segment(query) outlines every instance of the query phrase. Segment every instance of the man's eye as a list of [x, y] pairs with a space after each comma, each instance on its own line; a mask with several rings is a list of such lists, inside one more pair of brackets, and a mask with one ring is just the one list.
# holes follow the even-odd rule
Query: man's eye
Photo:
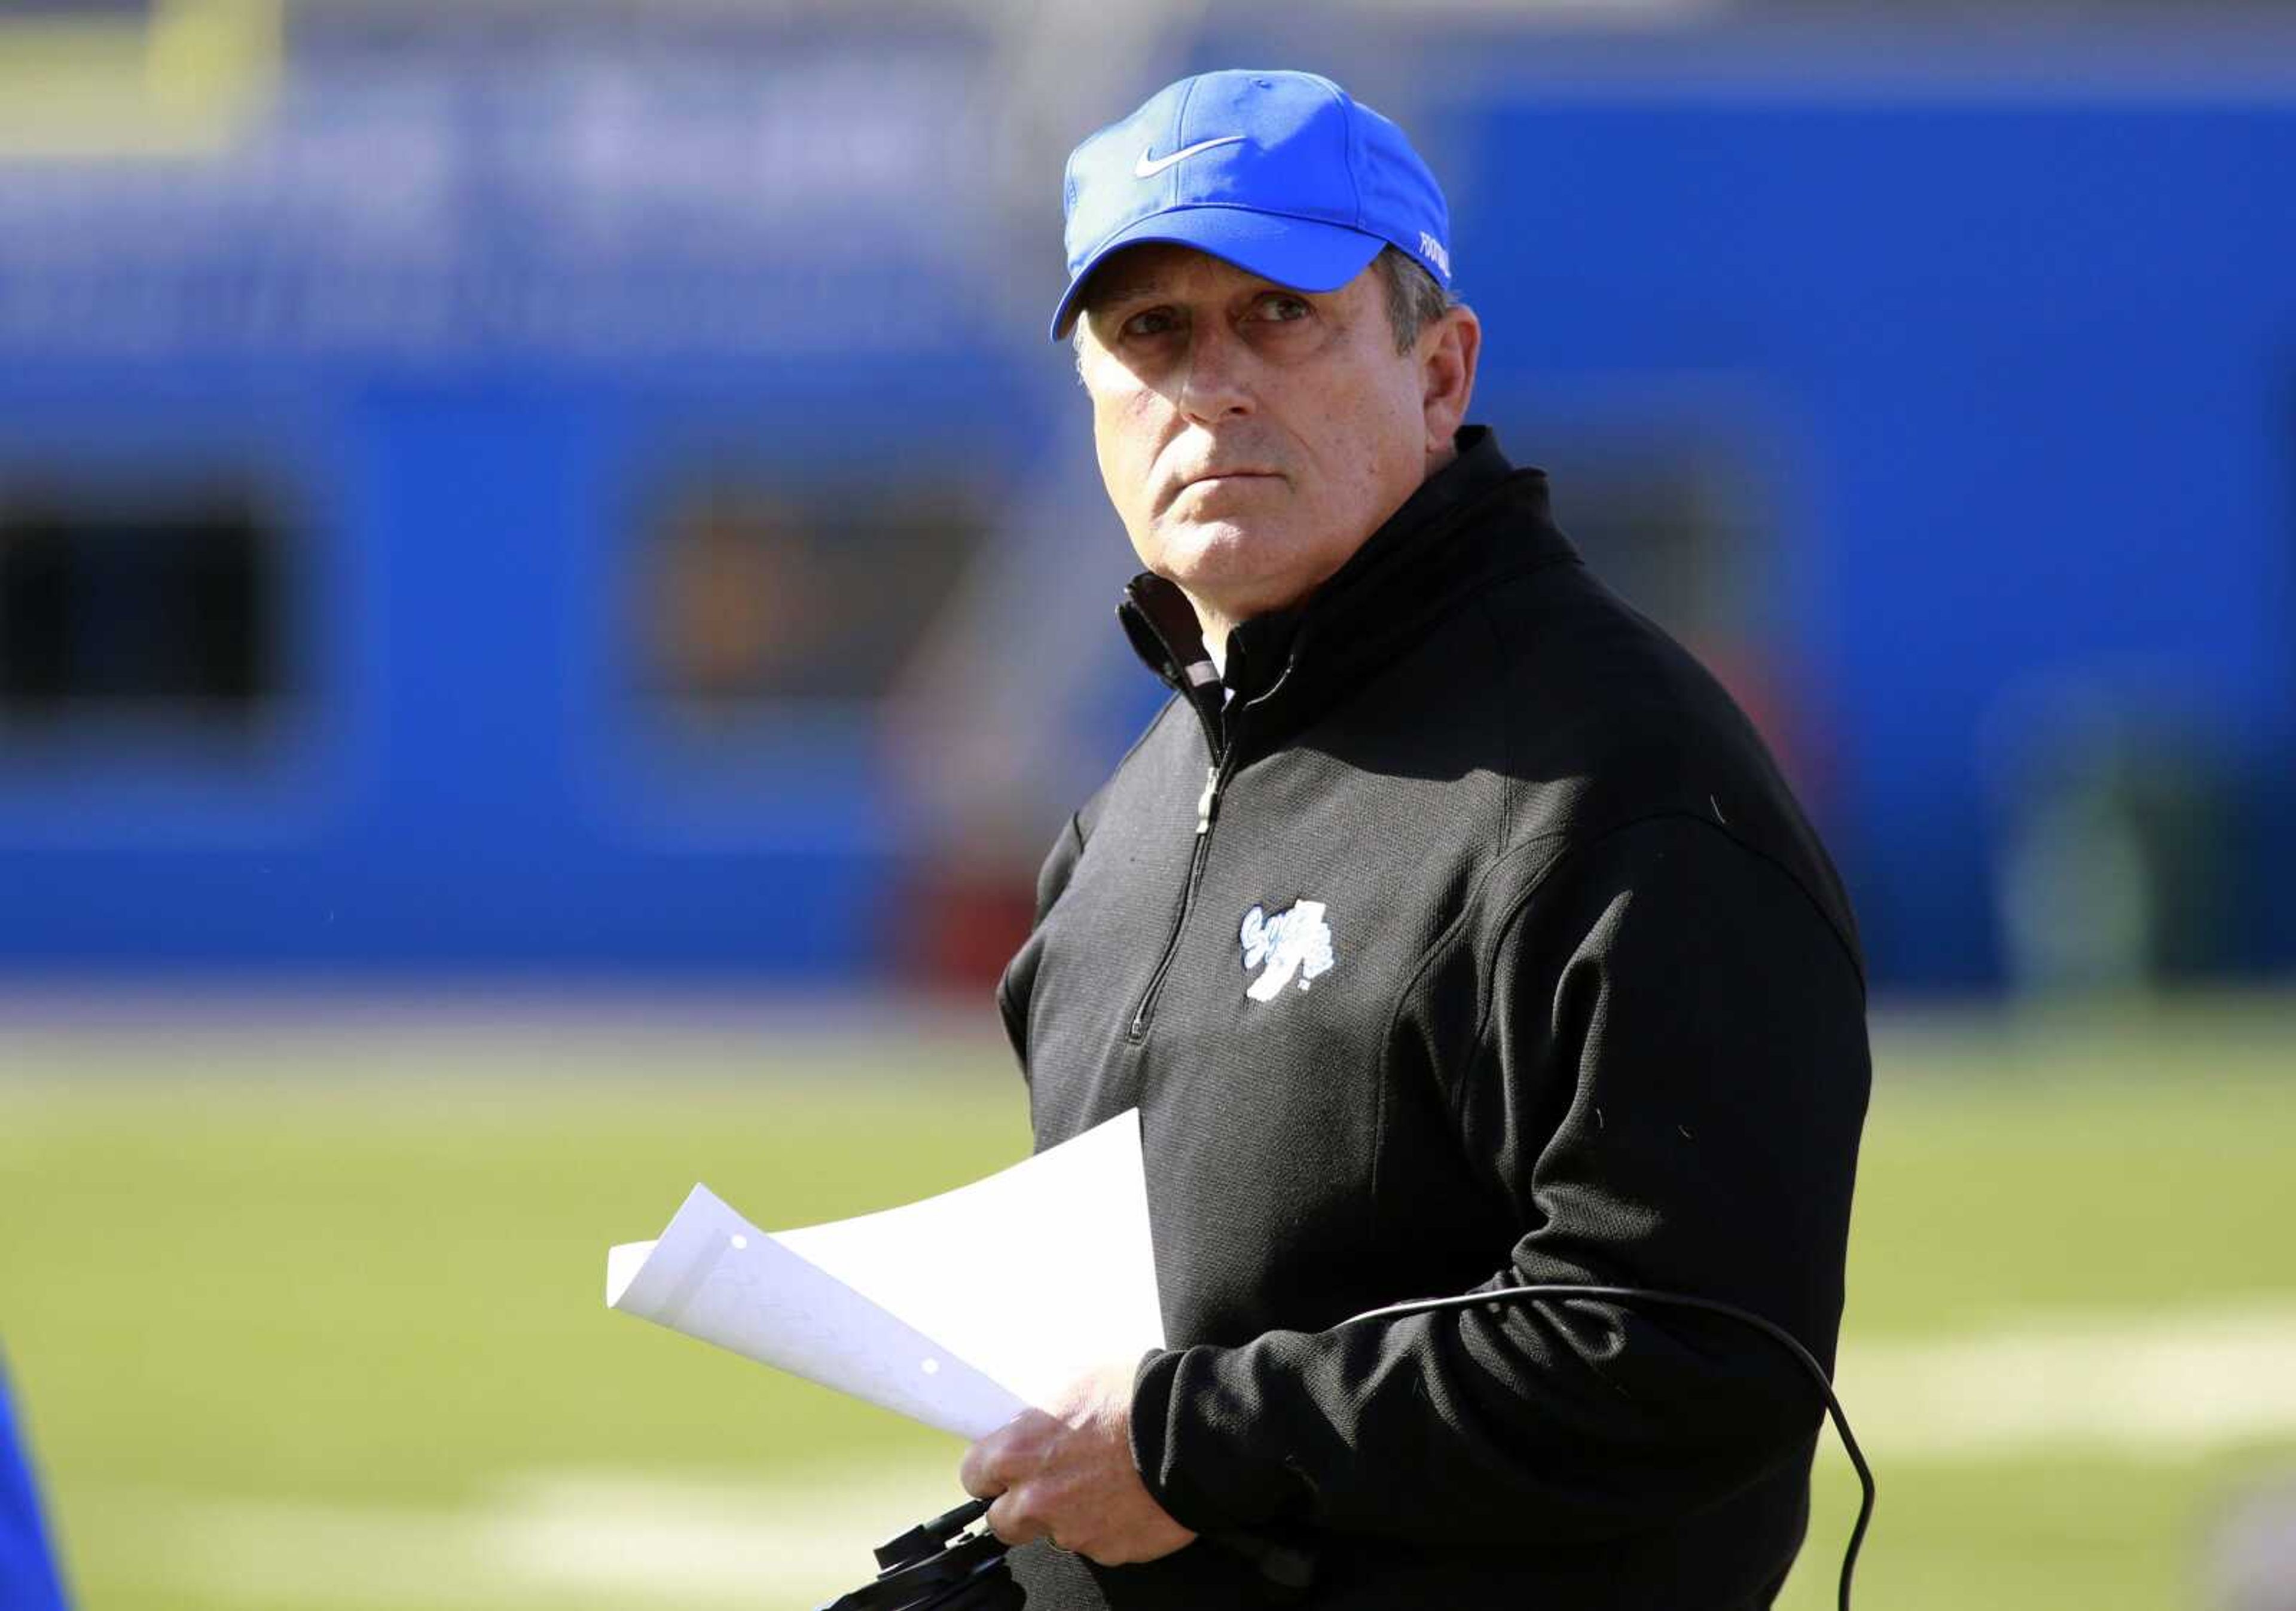
[[1177, 327], [1177, 322], [1169, 308], [1152, 308], [1135, 315], [1126, 320], [1120, 327], [1123, 335], [1133, 338], [1152, 337], [1168, 332]]
[[1299, 296], [1271, 294], [1259, 299], [1257, 309], [1259, 317], [1272, 322], [1288, 322], [1306, 318], [1312, 310], [1310, 305]]

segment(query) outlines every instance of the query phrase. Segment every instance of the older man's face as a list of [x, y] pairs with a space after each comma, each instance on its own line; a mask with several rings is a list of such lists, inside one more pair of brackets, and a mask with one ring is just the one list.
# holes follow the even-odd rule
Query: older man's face
[[1093, 403], [1098, 461], [1110, 495], [1144, 566], [1185, 589], [1212, 630], [1295, 602], [1338, 568], [1445, 456], [1465, 397], [1437, 397], [1447, 382], [1431, 374], [1427, 343], [1398, 355], [1375, 266], [1332, 293], [1292, 291], [1193, 249], [1160, 244], [1131, 248], [1102, 268], [1090, 289], [1080, 347], [1080, 372]]

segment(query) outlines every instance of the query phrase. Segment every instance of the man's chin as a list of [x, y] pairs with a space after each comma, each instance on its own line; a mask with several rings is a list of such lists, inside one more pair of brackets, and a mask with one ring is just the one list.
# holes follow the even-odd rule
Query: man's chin
[[1202, 610], [1208, 609], [1231, 624], [1286, 607], [1312, 590], [1312, 583], [1288, 586], [1284, 578], [1254, 568], [1211, 563], [1160, 568], [1160, 574], [1179, 585]]

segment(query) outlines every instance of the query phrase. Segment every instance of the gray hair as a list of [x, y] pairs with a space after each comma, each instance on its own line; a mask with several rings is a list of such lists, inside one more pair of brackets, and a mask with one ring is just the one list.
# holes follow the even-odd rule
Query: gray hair
[[1458, 299], [1417, 261], [1396, 245], [1385, 245], [1374, 261], [1384, 285], [1386, 308], [1398, 355], [1410, 353], [1420, 335], [1458, 303]]
[[[1452, 308], [1461, 305], [1458, 298], [1409, 254], [1391, 243], [1384, 246], [1373, 263], [1382, 282], [1385, 307], [1398, 354], [1410, 353], [1420, 335]], [[1083, 349], [1084, 319], [1079, 314], [1071, 330], [1070, 345], [1080, 372]]]

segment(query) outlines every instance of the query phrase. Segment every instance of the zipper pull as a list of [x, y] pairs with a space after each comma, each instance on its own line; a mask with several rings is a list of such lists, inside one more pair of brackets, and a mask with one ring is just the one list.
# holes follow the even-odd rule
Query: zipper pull
[[1206, 783], [1198, 803], [1198, 819], [1195, 831], [1200, 836], [1209, 833], [1216, 801], [1219, 780], [1219, 768], [1215, 765], [1208, 768]]

